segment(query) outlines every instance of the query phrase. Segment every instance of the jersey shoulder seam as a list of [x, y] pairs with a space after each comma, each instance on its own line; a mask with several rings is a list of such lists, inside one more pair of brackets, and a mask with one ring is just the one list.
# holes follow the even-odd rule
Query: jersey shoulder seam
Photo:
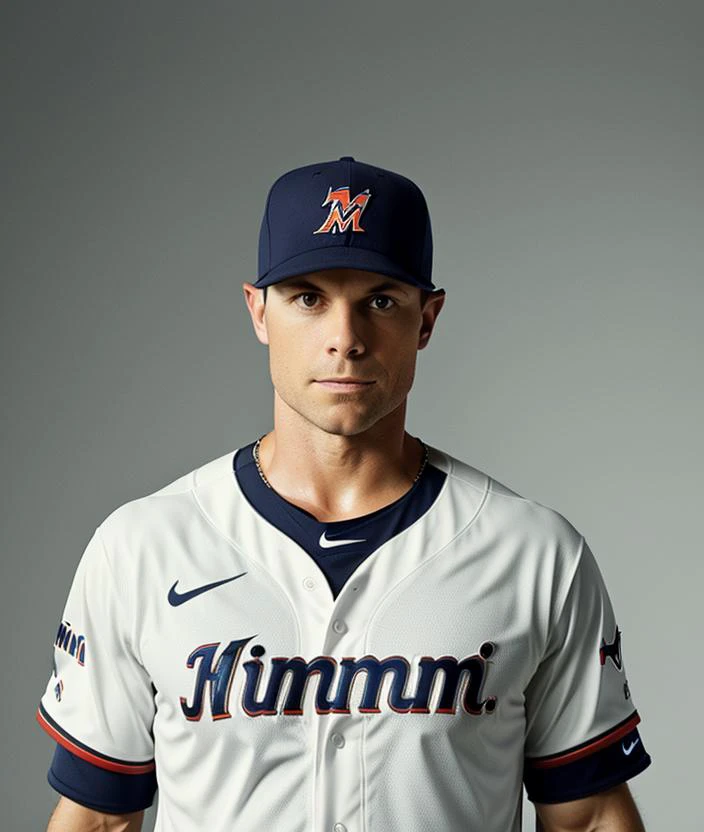
[[237, 448], [208, 461], [164, 485], [158, 489], [144, 496], [151, 497], [165, 497], [177, 494], [183, 494], [194, 490], [210, 480], [223, 475], [223, 464], [231, 462], [237, 450]]
[[[454, 456], [448, 452], [438, 448], [434, 448], [446, 461], [448, 477], [459, 481], [473, 488], [483, 494], [488, 492], [498, 497], [507, 497], [522, 501], [541, 505], [534, 500], [525, 497], [514, 491], [486, 472], [469, 463]], [[481, 486], [470, 477], [476, 475], [483, 478], [485, 485]], [[496, 486], [503, 490], [497, 490]]]
[[[446, 474], [449, 479], [457, 480], [469, 486], [483, 495], [487, 492], [489, 483], [491, 478], [484, 472], [477, 468], [455, 457], [449, 453], [437, 448], [432, 449], [440, 455], [445, 460], [447, 467]], [[469, 473], [474, 473], [479, 475], [484, 478], [484, 485], [481, 487], [471, 479], [467, 472], [463, 474], [463, 468], [469, 469]]]
[[141, 495], [125, 501], [114, 508], [105, 516], [100, 525], [105, 526], [117, 516], [139, 504], [144, 505], [153, 500], [180, 497], [184, 497], [194, 493], [200, 486], [216, 478], [227, 476], [229, 463], [237, 451], [228, 451], [228, 452], [198, 467], [153, 491]]

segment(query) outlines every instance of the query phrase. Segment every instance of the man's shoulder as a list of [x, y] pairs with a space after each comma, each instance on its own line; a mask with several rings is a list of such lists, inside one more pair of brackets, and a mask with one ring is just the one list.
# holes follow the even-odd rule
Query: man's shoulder
[[173, 496], [188, 492], [215, 479], [233, 475], [232, 463], [236, 450], [230, 450], [224, 454], [208, 461], [162, 486], [150, 494], [146, 495], [144, 499]]
[[195, 495], [199, 489], [233, 477], [232, 461], [236, 451], [233, 449], [190, 470], [169, 481], [153, 491], [125, 502], [118, 506], [106, 516], [100, 525], [100, 529], [104, 537], [133, 533], [149, 528], [160, 527], [188, 522], [193, 513], [200, 513]]
[[492, 524], [500, 534], [510, 533], [529, 537], [534, 540], [551, 540], [563, 542], [569, 547], [578, 548], [582, 535], [559, 510], [520, 493], [487, 472], [439, 448], [432, 448], [430, 460], [447, 473], [447, 488], [456, 499], [469, 501], [477, 505], [477, 515], [486, 524]]

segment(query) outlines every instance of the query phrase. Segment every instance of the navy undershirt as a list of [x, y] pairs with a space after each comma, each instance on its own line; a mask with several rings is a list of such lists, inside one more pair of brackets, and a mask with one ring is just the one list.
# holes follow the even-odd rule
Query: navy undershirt
[[[320, 522], [309, 512], [287, 501], [274, 490], [265, 484], [257, 469], [253, 454], [254, 443], [250, 443], [235, 453], [233, 467], [237, 481], [246, 499], [262, 517], [300, 545], [313, 559], [324, 574], [335, 597], [353, 572], [365, 559], [383, 544], [409, 527], [429, 509], [437, 497], [446, 479], [446, 473], [430, 463], [426, 465], [421, 475], [404, 495], [385, 507], [359, 517], [334, 522]], [[323, 533], [326, 541], [358, 541], [326, 547], [320, 545]]]

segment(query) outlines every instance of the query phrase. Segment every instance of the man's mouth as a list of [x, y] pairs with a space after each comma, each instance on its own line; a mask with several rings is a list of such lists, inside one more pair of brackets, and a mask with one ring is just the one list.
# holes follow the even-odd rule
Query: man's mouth
[[352, 392], [363, 389], [372, 385], [374, 381], [365, 380], [352, 377], [342, 377], [338, 378], [329, 378], [318, 380], [315, 382], [326, 388], [339, 392]]

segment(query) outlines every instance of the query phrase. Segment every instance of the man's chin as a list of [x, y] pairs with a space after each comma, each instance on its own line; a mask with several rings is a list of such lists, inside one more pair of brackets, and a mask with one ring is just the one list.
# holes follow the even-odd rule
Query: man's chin
[[317, 427], [323, 431], [331, 435], [342, 436], [355, 436], [365, 432], [375, 425], [379, 418], [370, 417], [369, 414], [360, 415], [356, 418], [326, 418], [318, 417], [314, 419], [308, 419]]

